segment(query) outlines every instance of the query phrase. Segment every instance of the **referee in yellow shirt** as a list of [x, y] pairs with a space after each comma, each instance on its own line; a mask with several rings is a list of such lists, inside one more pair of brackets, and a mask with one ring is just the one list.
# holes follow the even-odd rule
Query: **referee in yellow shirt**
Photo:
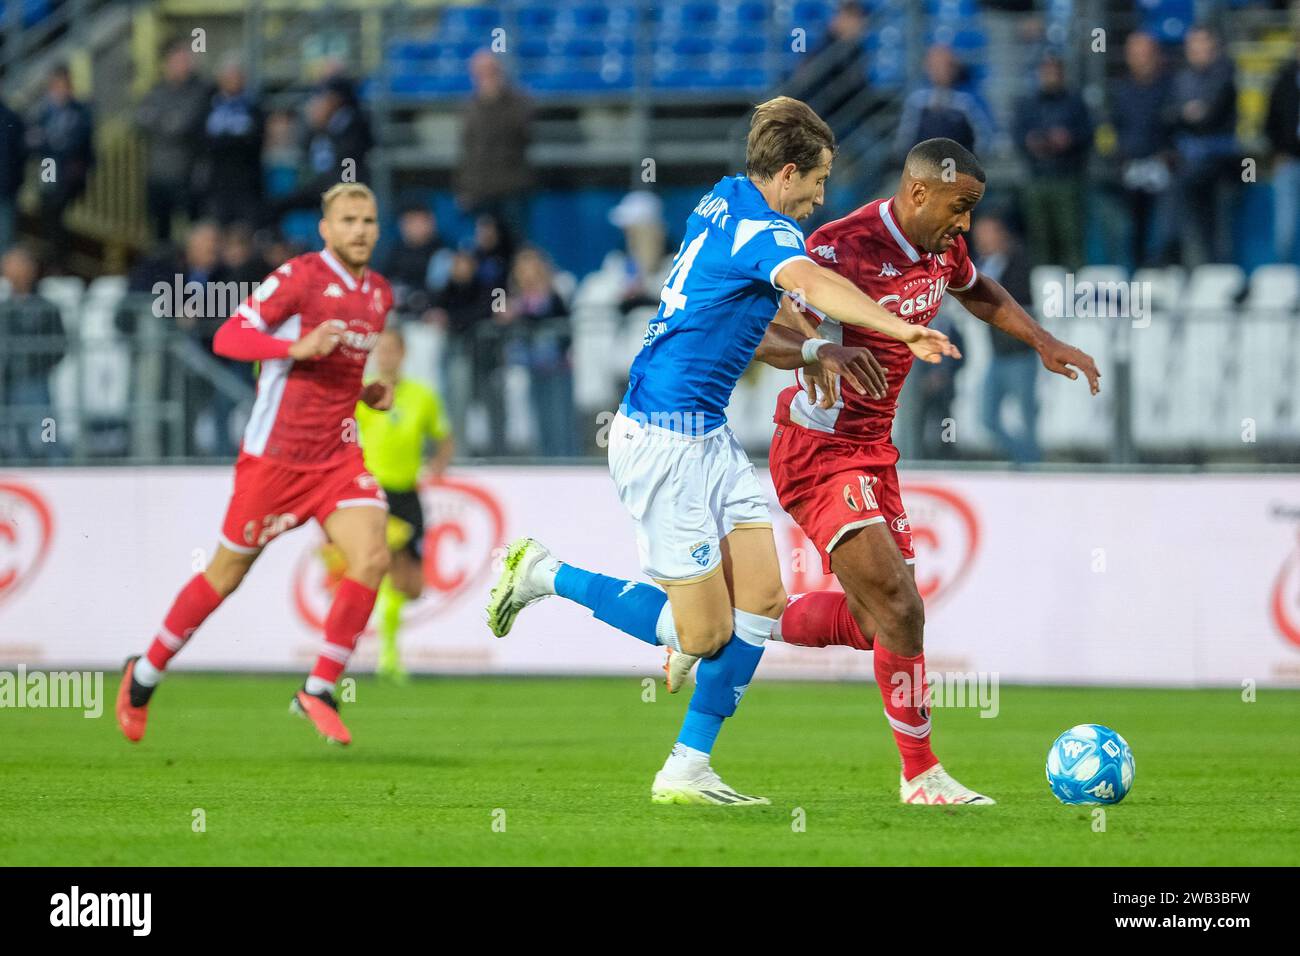
[[392, 553], [391, 569], [381, 584], [376, 605], [381, 643], [377, 675], [400, 682], [407, 678], [399, 656], [397, 640], [403, 604], [422, 595], [424, 580], [423, 562], [424, 520], [417, 487], [429, 442], [436, 442], [436, 449], [429, 461], [428, 472], [434, 479], [442, 475], [455, 450], [443, 404], [435, 392], [423, 384], [400, 376], [406, 347], [399, 331], [390, 327], [381, 334], [373, 351], [377, 379], [392, 385], [394, 394], [391, 408], [380, 412], [358, 402], [356, 417], [365, 464], [386, 492], [390, 514], [388, 540]]

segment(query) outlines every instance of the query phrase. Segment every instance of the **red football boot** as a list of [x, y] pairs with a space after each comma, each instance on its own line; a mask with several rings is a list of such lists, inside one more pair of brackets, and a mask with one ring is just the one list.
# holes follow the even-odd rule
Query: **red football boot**
[[[146, 688], [135, 683], [133, 677], [136, 663], [139, 655], [128, 658], [116, 700], [116, 715], [119, 726], [127, 739], [133, 742], [139, 742], [143, 737], [146, 726], [148, 702], [154, 688]], [[134, 698], [142, 702], [137, 705], [132, 703], [133, 686], [135, 690]]]
[[290, 705], [290, 712], [303, 716], [311, 721], [320, 735], [330, 742], [345, 745], [350, 743], [351, 735], [339, 717], [338, 706], [333, 697], [328, 691], [315, 695], [306, 693], [305, 688], [297, 692]]

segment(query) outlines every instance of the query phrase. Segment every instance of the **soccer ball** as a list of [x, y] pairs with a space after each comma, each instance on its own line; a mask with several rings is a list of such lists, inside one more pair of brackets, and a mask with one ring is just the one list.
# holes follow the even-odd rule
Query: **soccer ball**
[[1081, 724], [1062, 733], [1051, 746], [1047, 755], [1046, 776], [1053, 794], [1065, 805], [1115, 804], [1123, 800], [1132, 786], [1135, 770], [1133, 754], [1125, 739], [1110, 728], [1096, 724]]

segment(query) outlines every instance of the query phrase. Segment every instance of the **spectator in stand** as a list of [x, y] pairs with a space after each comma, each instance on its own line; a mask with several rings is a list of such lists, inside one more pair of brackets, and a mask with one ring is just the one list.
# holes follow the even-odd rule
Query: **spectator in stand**
[[[984, 382], [981, 417], [984, 424], [1004, 453], [1016, 464], [1037, 463], [1042, 457], [1036, 439], [1037, 423], [1036, 383], [1040, 364], [1039, 357], [1033, 348], [989, 325], [992, 356]], [[972, 237], [976, 261], [980, 272], [1002, 285], [1030, 316], [1034, 315], [1031, 299], [1030, 266], [1025, 250], [1012, 233], [1005, 219], [993, 213], [980, 216], [975, 222]], [[1019, 433], [1014, 433], [1003, 425], [1003, 405], [1008, 397], [1018, 406], [1022, 427]]]
[[436, 217], [429, 207], [421, 203], [411, 203], [402, 208], [398, 219], [399, 239], [382, 261], [379, 270], [389, 281], [394, 295], [394, 309], [407, 317], [423, 317], [431, 307], [430, 291], [446, 285], [446, 273], [451, 257], [440, 237]]
[[1022, 193], [1030, 246], [1038, 262], [1064, 265], [1067, 269], [1076, 270], [1083, 264], [1083, 244], [1085, 228], [1084, 201], [1087, 162], [1090, 155], [1093, 125], [1081, 96], [1066, 87], [1064, 63], [1057, 54], [1048, 53], [1038, 65], [1038, 89], [1017, 106], [1014, 139], [1027, 165], [1028, 177]]
[[1234, 65], [1223, 53], [1217, 34], [1204, 25], [1188, 30], [1185, 40], [1186, 66], [1174, 77], [1171, 106], [1178, 163], [1177, 175], [1183, 263], [1190, 268], [1206, 262], [1227, 262], [1231, 261], [1230, 221], [1233, 184], [1239, 181], [1239, 149], [1235, 134], [1237, 118]]
[[661, 201], [657, 195], [647, 190], [638, 190], [627, 194], [608, 214], [609, 221], [623, 231], [626, 251], [611, 251], [602, 265], [602, 271], [610, 271], [617, 276], [617, 309], [624, 315], [637, 308], [658, 305], [661, 291], [672, 261], [672, 252], [666, 248], [666, 232]]
[[1126, 74], [1114, 83], [1109, 94], [1110, 114], [1108, 119], [1116, 135], [1116, 150], [1109, 165], [1117, 166], [1118, 184], [1127, 216], [1132, 269], [1152, 265], [1163, 260], [1167, 244], [1167, 204], [1172, 144], [1170, 131], [1166, 123], [1172, 84], [1165, 70], [1159, 42], [1149, 33], [1134, 31], [1125, 42]]
[[1273, 174], [1272, 179], [1274, 219], [1273, 227], [1274, 257], [1278, 262], [1294, 262], [1296, 258], [1296, 242], [1297, 222], [1300, 217], [1300, 56], [1286, 62], [1279, 71], [1272, 85], [1264, 131], [1273, 153]]
[[571, 331], [568, 306], [555, 288], [550, 264], [539, 249], [527, 245], [516, 255], [511, 272], [511, 292], [504, 321], [515, 330], [507, 353], [511, 362], [526, 368], [529, 374], [531, 404], [538, 441], [538, 454], [547, 457], [573, 457], [579, 453], [573, 394], [573, 375], [570, 360]]
[[240, 283], [258, 283], [267, 276], [271, 268], [258, 252], [251, 227], [245, 221], [237, 221], [227, 226], [223, 233], [220, 244], [220, 271], [225, 280]]
[[443, 350], [442, 379], [455, 434], [468, 437], [466, 422], [470, 404], [478, 404], [487, 411], [489, 439], [474, 446], [478, 453], [498, 454], [505, 446], [505, 415], [498, 374], [501, 365], [499, 341], [491, 322], [495, 297], [491, 288], [483, 285], [477, 277], [478, 261], [470, 248], [464, 248], [452, 254], [447, 281], [434, 295], [430, 320], [445, 332], [446, 345]]
[[960, 87], [962, 65], [952, 50], [945, 45], [934, 45], [927, 50], [924, 65], [928, 84], [910, 93], [905, 99], [894, 144], [894, 152], [900, 165], [907, 152], [920, 141], [935, 137], [949, 137], [975, 153], [992, 147], [995, 131], [993, 120], [987, 108], [975, 94]]
[[94, 159], [92, 114], [88, 107], [74, 98], [70, 75], [66, 67], [59, 66], [52, 71], [47, 82], [46, 94], [37, 105], [28, 130], [29, 152], [41, 161], [52, 160], [49, 177], [43, 169], [39, 180], [39, 211], [49, 264], [54, 271], [65, 271], [70, 245], [70, 236], [64, 220], [66, 210], [84, 192]]
[[[196, 299], [191, 296], [192, 283], [204, 289], [215, 288], [212, 284], [228, 281], [229, 277], [220, 258], [221, 234], [219, 226], [211, 220], [199, 220], [192, 225], [186, 237], [179, 269], [186, 295], [184, 306], [174, 318], [177, 327], [190, 338], [199, 351], [210, 357], [216, 329], [228, 316], [208, 313], [208, 294]], [[223, 415], [228, 413], [233, 403], [221, 397], [218, 390], [201, 372], [186, 376], [187, 386], [184, 393], [187, 443], [191, 452], [228, 456], [233, 450]], [[216, 424], [215, 436], [205, 432], [201, 435], [198, 427], [200, 416], [206, 413]]]
[[514, 239], [526, 240], [528, 232], [528, 201], [535, 179], [527, 155], [531, 135], [532, 105], [528, 97], [509, 82], [498, 54], [482, 49], [471, 58], [470, 69], [475, 91], [463, 113], [459, 157], [454, 179], [454, 189], [458, 203], [470, 214], [491, 213], [501, 220]]
[[503, 288], [506, 283], [515, 246], [515, 237], [494, 213], [483, 213], [476, 219], [471, 248], [476, 261], [476, 277], [481, 286], [490, 289]]
[[204, 122], [204, 152], [196, 171], [195, 186], [203, 215], [223, 225], [234, 222], [257, 223], [262, 215], [263, 177], [262, 157], [264, 128], [262, 113], [254, 97], [247, 91], [244, 71], [238, 60], [227, 60], [218, 75], [217, 86]]
[[369, 179], [368, 154], [374, 143], [369, 121], [361, 107], [354, 84], [346, 76], [336, 75], [324, 81], [307, 105], [307, 125], [305, 146], [306, 172], [298, 187], [274, 203], [276, 215], [293, 210], [319, 207], [321, 193], [341, 181], [365, 182]]
[[17, 212], [17, 196], [23, 182], [27, 152], [25, 125], [21, 117], [0, 100], [0, 255], [16, 240]]
[[877, 103], [847, 119], [839, 115], [839, 111], [857, 98], [871, 94], [867, 80], [868, 63], [863, 43], [867, 27], [866, 13], [860, 0], [841, 0], [827, 27], [827, 32], [803, 63], [791, 80], [789, 95], [810, 103], [822, 117], [835, 122], [834, 130], [837, 141], [843, 141], [875, 107]]
[[[953, 457], [956, 447], [956, 434], [953, 430], [952, 406], [956, 396], [956, 378], [967, 360], [963, 359], [947, 360], [940, 365], [915, 362], [912, 373], [918, 377], [914, 388], [918, 396], [917, 423], [920, 428], [917, 445], [920, 449], [920, 457], [927, 459], [948, 459]], [[948, 336], [959, 351], [964, 351], [964, 341], [954, 321], [952, 303], [946, 303], [930, 324]]]
[[65, 353], [66, 343], [61, 316], [56, 306], [34, 292], [39, 269], [35, 255], [23, 245], [15, 245], [5, 252], [0, 263], [0, 272], [10, 285], [10, 297], [0, 301], [0, 381], [3, 385], [3, 415], [0, 419], [0, 456], [7, 461], [53, 457], [62, 451], [57, 443], [45, 440], [48, 433], [44, 424], [52, 415], [50, 375]]
[[172, 234], [173, 218], [178, 211], [190, 218], [196, 217], [197, 205], [192, 182], [195, 166], [204, 143], [204, 125], [212, 100], [210, 87], [195, 71], [189, 42], [182, 40], [172, 44], [165, 54], [163, 79], [143, 98], [136, 111], [136, 123], [146, 138], [148, 150], [146, 181], [146, 200], [156, 239], [169, 242]]

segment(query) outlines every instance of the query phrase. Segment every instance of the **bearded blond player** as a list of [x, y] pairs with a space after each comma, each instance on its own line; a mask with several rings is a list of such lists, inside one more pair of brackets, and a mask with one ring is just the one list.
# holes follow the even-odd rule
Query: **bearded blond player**
[[347, 568], [324, 624], [324, 644], [307, 680], [291, 701], [291, 710], [308, 718], [326, 740], [347, 745], [351, 736], [340, 718], [333, 692], [373, 608], [378, 587], [390, 564], [385, 532], [388, 510], [383, 490], [364, 465], [351, 423], [358, 399], [379, 410], [390, 406], [392, 386], [379, 381], [363, 387], [363, 370], [393, 301], [388, 282], [367, 267], [378, 236], [377, 206], [372, 191], [359, 183], [337, 184], [323, 195], [319, 230], [324, 249], [296, 257], [277, 268], [219, 329], [213, 343], [216, 354], [236, 360], [261, 363], [255, 402], [235, 466], [234, 488], [212, 562], [182, 588], [144, 655], [128, 659], [115, 711], [124, 736], [136, 743], [143, 737], [149, 704], [168, 664], [206, 619], [239, 585], [264, 548], [279, 535], [315, 518], [345, 557]]

